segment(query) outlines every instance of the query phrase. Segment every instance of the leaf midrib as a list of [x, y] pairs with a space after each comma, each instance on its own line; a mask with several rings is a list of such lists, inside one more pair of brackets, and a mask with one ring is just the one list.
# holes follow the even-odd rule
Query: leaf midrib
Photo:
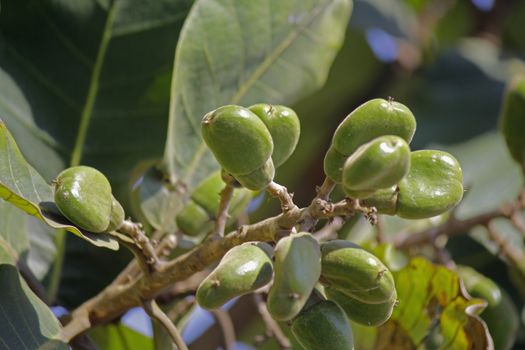
[[[238, 104], [253, 85], [265, 74], [275, 61], [277, 61], [284, 51], [292, 45], [294, 41], [317, 17], [332, 1], [328, 1], [314, 9], [308, 17], [302, 23], [302, 25], [296, 27], [296, 30], [291, 31], [281, 42], [280, 44], [275, 47], [259, 66], [245, 82], [245, 83], [239, 86], [239, 89], [230, 101], [233, 104]], [[185, 175], [182, 179], [182, 183], [187, 183], [189, 178], [193, 177], [195, 171], [205, 153], [206, 146], [202, 140], [198, 147]], [[194, 124], [190, 123], [193, 129], [195, 130]], [[173, 158], [168, 161], [172, 162]]]

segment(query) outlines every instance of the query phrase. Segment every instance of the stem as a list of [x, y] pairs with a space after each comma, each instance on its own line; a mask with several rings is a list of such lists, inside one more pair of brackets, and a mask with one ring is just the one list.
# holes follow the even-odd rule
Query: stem
[[128, 220], [125, 220], [122, 225], [117, 231], [127, 234], [134, 240], [136, 246], [141, 250], [141, 254], [136, 255], [138, 259], [143, 259], [146, 264], [152, 269], [155, 270], [159, 268], [160, 263], [153, 245], [142, 229], [142, 224], [132, 222]]
[[316, 188], [317, 194], [317, 198], [328, 201], [331, 193], [335, 187], [336, 183], [328, 177], [325, 177], [325, 178], [322, 185]]
[[220, 200], [215, 222], [214, 231], [212, 237], [217, 238], [224, 237], [224, 233], [229, 216], [228, 211], [231, 200], [233, 196], [234, 188], [231, 182], [226, 182], [225, 186], [220, 193]]
[[290, 341], [283, 332], [279, 325], [272, 317], [269, 313], [266, 304], [263, 300], [262, 296], [258, 293], [253, 293], [253, 299], [259, 313], [266, 327], [266, 335], [269, 337], [274, 337], [279, 345], [281, 349], [291, 349], [291, 343]]
[[48, 285], [47, 292], [47, 299], [51, 304], [55, 301], [57, 296], [62, 272], [62, 267], [64, 259], [65, 251], [66, 231], [62, 229], [58, 229], [55, 234], [55, 239], [56, 253], [51, 272]]
[[293, 201], [293, 195], [288, 192], [287, 188], [277, 183], [272, 181], [267, 187], [267, 191], [271, 196], [279, 199], [281, 203], [281, 208], [284, 214], [285, 213], [291, 210], [296, 206]]
[[172, 339], [175, 344], [179, 350], [188, 350], [187, 346], [184, 342], [180, 333], [173, 323], [164, 312], [163, 312], [155, 301], [156, 300], [151, 299], [143, 302], [144, 309], [149, 316], [163, 326]]
[[408, 234], [401, 237], [394, 241], [395, 246], [399, 248], [404, 248], [423, 245], [433, 242], [438, 236], [443, 235], [450, 237], [460, 234], [466, 233], [471, 228], [478, 225], [485, 225], [493, 219], [500, 217], [504, 217], [507, 215], [500, 209], [481, 214], [468, 219], [462, 220], [452, 219], [442, 224], [417, 233]]
[[234, 326], [230, 316], [227, 312], [221, 309], [211, 311], [215, 318], [222, 331], [224, 343], [224, 350], [234, 350], [235, 348], [236, 338]]

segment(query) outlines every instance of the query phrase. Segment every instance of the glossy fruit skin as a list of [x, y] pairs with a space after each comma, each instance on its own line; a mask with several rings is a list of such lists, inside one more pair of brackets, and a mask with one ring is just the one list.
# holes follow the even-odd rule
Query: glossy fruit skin
[[248, 174], [263, 166], [271, 156], [273, 149], [273, 141], [270, 133], [265, 125], [258, 116], [249, 110], [240, 106], [230, 105], [225, 105], [205, 115], [201, 123], [202, 135], [204, 140], [212, 152], [219, 163], [226, 171], [234, 176]]
[[525, 125], [525, 77], [523, 76], [511, 82], [504, 97], [503, 106], [500, 116], [500, 127], [507, 144], [507, 146], [514, 160], [520, 164], [525, 170], [525, 139], [524, 135]]
[[434, 150], [424, 150], [411, 153], [411, 165], [409, 173], [400, 181], [396, 212], [399, 217], [410, 219], [417, 219], [426, 218], [441, 214], [454, 207], [459, 203], [463, 196], [462, 171], [458, 162], [453, 156], [446, 152]]
[[102, 173], [92, 167], [84, 166], [76, 166], [64, 170], [59, 174], [55, 180], [55, 192], [54, 197], [56, 205], [62, 214], [75, 225], [90, 232], [98, 233], [105, 232], [110, 224], [113, 199], [110, 183]]
[[328, 300], [323, 300], [303, 310], [293, 321], [291, 327], [292, 332], [302, 347], [307, 350], [318, 350], [322, 349], [339, 350], [351, 350], [354, 348], [352, 330], [347, 318], [340, 306], [333, 302]]
[[362, 145], [378, 137], [386, 135], [392, 135], [400, 137], [408, 143], [411, 141], [416, 129], [416, 123], [415, 118], [410, 110], [403, 104], [393, 101], [389, 101], [382, 99], [373, 99], [366, 102], [357, 108], [346, 117], [340, 124], [336, 130], [333, 137], [331, 146], [324, 160], [324, 169], [327, 176], [337, 183], [341, 183], [342, 179], [339, 175], [338, 169], [342, 169], [344, 165], [344, 160], [353, 153]]
[[283, 238], [276, 244], [274, 255], [274, 268], [275, 270], [274, 281], [269, 291], [267, 302], [267, 306], [268, 310], [274, 319], [282, 321], [287, 321], [292, 319], [298, 314], [305, 304], [320, 276], [321, 268], [319, 246], [316, 240], [309, 233], [303, 232], [298, 233], [293, 233], [289, 236]]
[[354, 152], [363, 144], [368, 142], [377, 137], [385, 135], [393, 135], [401, 137], [409, 144], [416, 130], [416, 123], [415, 118], [410, 110], [403, 104], [393, 101], [389, 101], [382, 99], [373, 99], [364, 103], [347, 116], [341, 123], [336, 130], [334, 134], [332, 144], [335, 149], [342, 154], [346, 155], [350, 155]]
[[196, 294], [197, 301], [201, 307], [208, 309], [217, 309], [228, 301], [235, 297], [249, 293], [264, 286], [271, 281], [273, 272], [271, 256], [272, 248], [267, 243], [257, 242], [248, 242], [231, 248], [224, 256], [219, 264], [201, 283], [198, 288]]
[[481, 298], [487, 301], [488, 305], [482, 312], [480, 316], [486, 323], [494, 342], [494, 350], [511, 350], [514, 344], [519, 326], [519, 318], [516, 311], [516, 307], [509, 296], [493, 281], [475, 270], [467, 266], [458, 266], [457, 270], [459, 277], [463, 280], [465, 287], [471, 296], [477, 298]]
[[[210, 232], [214, 225], [214, 219], [218, 210], [220, 198], [220, 193], [225, 185], [220, 172], [218, 170], [200, 182], [192, 193], [189, 200], [177, 215], [176, 218], [177, 227], [186, 234], [192, 236], [198, 236]], [[245, 210], [253, 195], [251, 191], [243, 188], [236, 188], [230, 201], [229, 214], [229, 225]]]
[[321, 251], [322, 276], [321, 281], [324, 285], [337, 290], [365, 303], [376, 304], [384, 303], [392, 299], [393, 295], [396, 293], [394, 279], [389, 269], [376, 257], [356, 244], [343, 240], [334, 240], [321, 244]]
[[397, 302], [397, 293], [394, 293], [391, 299], [383, 303], [375, 304], [371, 304], [360, 301], [335, 289], [329, 287], [325, 287], [325, 293], [328, 299], [334, 301], [343, 309], [349, 319], [353, 321], [366, 326], [375, 327], [379, 326], [386, 322], [391, 317], [394, 307]]
[[123, 222], [125, 217], [125, 213], [123, 208], [119, 202], [112, 196], [112, 206], [111, 213], [110, 222], [106, 230], [108, 232], [114, 231], [119, 229], [121, 226]]
[[349, 156], [339, 153], [332, 145], [327, 152], [325, 156], [323, 165], [325, 174], [336, 183], [342, 183], [342, 175], [345, 162]]
[[[390, 135], [378, 137], [369, 142], [362, 145], [345, 161], [342, 177], [343, 186], [346, 193], [354, 198], [367, 198], [377, 190], [390, 187], [398, 183], [408, 172], [410, 165], [410, 149], [407, 143], [400, 137]], [[366, 193], [360, 196], [358, 193]]]
[[254, 104], [248, 108], [259, 117], [264, 123], [268, 129], [272, 137], [274, 147], [272, 155], [273, 164], [276, 168], [283, 164], [288, 159], [295, 149], [299, 140], [300, 132], [300, 122], [296, 112], [285, 106], [280, 105], [260, 104]]
[[360, 201], [361, 204], [368, 207], [374, 207], [377, 209], [377, 213], [382, 214], [391, 215], [395, 215], [397, 211], [398, 190], [397, 185], [384, 189], [381, 189], [376, 191], [370, 196]]
[[234, 178], [244, 187], [250, 190], [257, 191], [264, 189], [273, 180], [275, 173], [275, 168], [272, 160], [270, 157], [263, 166], [246, 175], [238, 175]]

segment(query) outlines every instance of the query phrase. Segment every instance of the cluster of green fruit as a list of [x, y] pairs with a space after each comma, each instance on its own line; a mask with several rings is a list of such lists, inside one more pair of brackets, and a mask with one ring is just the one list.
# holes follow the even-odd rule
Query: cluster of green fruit
[[299, 119], [294, 111], [287, 107], [283, 106], [264, 104], [257, 104], [246, 108], [234, 105], [223, 106], [205, 115], [201, 122], [203, 138], [224, 170], [235, 178], [243, 187], [256, 191], [264, 189], [273, 180], [275, 173], [275, 168], [284, 163], [294, 151], [299, 139], [300, 131]]
[[360, 199], [363, 204], [376, 207], [379, 213], [398, 216], [410, 219], [417, 219], [431, 217], [445, 212], [459, 203], [463, 195], [462, 172], [458, 162], [453, 156], [445, 152], [436, 150], [424, 150], [411, 152], [409, 146], [416, 129], [416, 121], [411, 111], [401, 103], [379, 99], [373, 99], [361, 105], [345, 118], [338, 127], [334, 134], [331, 145], [325, 157], [324, 168], [326, 175], [335, 182], [342, 185], [345, 192], [351, 198]]
[[377, 257], [353, 243], [342, 240], [335, 240], [319, 244], [309, 232], [292, 233], [292, 234], [279, 240], [274, 248], [264, 242], [249, 242], [232, 248], [223, 258], [215, 269], [201, 283], [196, 294], [198, 304], [207, 309], [216, 309], [231, 299], [254, 291], [268, 284], [273, 280], [268, 292], [267, 307], [273, 318], [280, 321], [291, 321], [293, 333], [305, 349], [353, 349], [352, 331], [348, 319], [369, 326], [377, 326], [388, 320], [396, 303], [397, 296], [393, 277], [390, 271]]

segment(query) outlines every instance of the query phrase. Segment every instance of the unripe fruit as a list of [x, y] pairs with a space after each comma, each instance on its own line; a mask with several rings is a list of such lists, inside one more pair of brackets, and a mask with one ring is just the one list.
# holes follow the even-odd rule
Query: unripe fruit
[[327, 152], [324, 159], [324, 171], [326, 175], [336, 183], [342, 183], [342, 178], [343, 169], [346, 159], [347, 161], [348, 156], [339, 153], [332, 145]]
[[109, 232], [117, 230], [121, 227], [125, 217], [125, 213], [123, 208], [119, 202], [112, 196], [112, 208], [111, 212], [110, 223], [106, 231]]
[[500, 126], [507, 144], [507, 146], [514, 160], [525, 168], [525, 139], [524, 135], [525, 127], [525, 77], [520, 77], [511, 83], [506, 92], [504, 99], [502, 111], [500, 117]]
[[295, 150], [300, 136], [300, 122], [296, 112], [287, 107], [279, 105], [261, 104], [255, 104], [248, 108], [259, 117], [264, 123], [271, 134], [274, 146], [272, 156], [273, 163], [276, 168], [283, 164]]
[[408, 143], [411, 141], [416, 129], [416, 121], [411, 111], [403, 104], [393, 101], [389, 101], [382, 99], [374, 99], [364, 103], [348, 115], [341, 123], [335, 131], [332, 141], [331, 149], [325, 158], [324, 163], [324, 168], [325, 172], [331, 179], [337, 183], [341, 183], [341, 178], [338, 174], [337, 169], [342, 169], [346, 158], [356, 151], [358, 147], [372, 140], [377, 137], [387, 135], [392, 135], [400, 137]]
[[249, 293], [264, 286], [271, 281], [273, 271], [272, 266], [271, 254], [272, 250], [271, 246], [266, 243], [258, 242], [249, 242], [234, 247], [227, 252], [221, 260], [219, 264], [201, 283], [196, 292], [196, 299], [200, 306], [207, 309], [214, 309], [218, 308], [228, 301], [235, 297]]
[[292, 234], [279, 240], [275, 248], [274, 259], [275, 274], [273, 284], [269, 291], [267, 302], [267, 306], [270, 313], [275, 320], [285, 321], [290, 320], [298, 314], [305, 304], [315, 285], [319, 278], [321, 270], [319, 246], [316, 240], [309, 233], [303, 232]]
[[[106, 177], [100, 172], [92, 167], [84, 166], [76, 166], [64, 170], [57, 177], [55, 181], [55, 190], [54, 199], [58, 208], [63, 215], [75, 225], [90, 232], [99, 233], [108, 231], [108, 228], [112, 228], [121, 225], [124, 214], [122, 208], [114, 198], [112, 194], [110, 184]], [[114, 207], [115, 213], [112, 213], [114, 200], [118, 205]], [[110, 225], [112, 218], [114, 222]]]
[[337, 303], [344, 311], [349, 319], [353, 321], [366, 326], [375, 327], [379, 326], [386, 322], [391, 317], [394, 307], [397, 302], [397, 293], [394, 293], [391, 299], [383, 303], [375, 304], [371, 304], [360, 301], [335, 289], [326, 286], [325, 292], [328, 299]]
[[271, 135], [264, 123], [254, 113], [247, 109], [239, 106], [227, 105], [219, 108], [205, 115], [201, 123], [203, 139], [211, 150], [219, 163], [226, 171], [234, 176], [239, 175], [246, 175], [262, 167], [271, 156], [273, 149], [273, 144]]
[[397, 210], [398, 188], [397, 190], [397, 185], [384, 189], [378, 190], [372, 195], [359, 202], [366, 207], [374, 207], [377, 209], [377, 213], [382, 214], [391, 215], [395, 215]]
[[390, 271], [379, 259], [356, 244], [343, 240], [334, 240], [321, 244], [321, 252], [322, 276], [321, 281], [324, 285], [340, 291], [362, 302], [374, 304], [384, 303], [392, 299], [393, 295], [396, 293], [394, 280]]
[[395, 136], [382, 136], [360, 146], [346, 161], [344, 165], [342, 179], [345, 192], [353, 198], [365, 198], [369, 196], [377, 190], [387, 188], [396, 184], [407, 174], [410, 164], [410, 149], [408, 145], [402, 138]]
[[333, 147], [342, 154], [350, 155], [357, 150], [357, 148], [377, 137], [385, 135], [394, 135], [402, 138], [409, 144], [416, 130], [416, 121], [411, 111], [403, 104], [393, 101], [389, 101], [382, 99], [373, 99], [363, 104], [356, 109], [343, 120], [336, 130], [333, 137]]
[[324, 300], [304, 309], [293, 321], [291, 328], [292, 332], [302, 347], [307, 350], [318, 350], [322, 349], [339, 350], [351, 350], [354, 348], [352, 330], [350, 325], [341, 307], [332, 301]]
[[257, 191], [264, 189], [273, 179], [275, 174], [275, 170], [273, 162], [270, 157], [263, 166], [246, 175], [238, 175], [234, 178], [244, 187], [250, 190]]
[[[214, 225], [213, 221], [217, 213], [220, 200], [220, 193], [225, 185], [219, 170], [201, 181], [192, 193], [189, 200], [177, 215], [176, 218], [177, 227], [186, 234], [192, 236], [196, 236], [210, 232]], [[239, 214], [243, 212], [248, 204], [252, 197], [252, 192], [246, 189], [240, 188], [234, 190], [229, 209], [229, 223], [233, 222]]]
[[459, 163], [453, 156], [446, 152], [434, 150], [424, 150], [411, 153], [411, 166], [408, 174], [399, 182], [399, 190], [397, 206], [397, 215], [404, 218], [411, 219], [418, 219], [430, 217], [443, 213], [457, 205], [463, 196], [462, 173]]

